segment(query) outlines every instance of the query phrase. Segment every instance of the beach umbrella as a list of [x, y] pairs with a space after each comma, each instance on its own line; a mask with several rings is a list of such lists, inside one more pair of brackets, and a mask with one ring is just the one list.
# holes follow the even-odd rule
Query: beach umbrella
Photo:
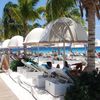
[[44, 32], [44, 29], [42, 28], [35, 28], [30, 32], [29, 32], [27, 36], [25, 38], [24, 44], [27, 45], [37, 45], [40, 41]]
[[23, 47], [23, 37], [19, 35], [15, 35], [17, 36], [12, 37], [9, 42], [8, 45], [9, 48], [14, 48]]
[[2, 49], [2, 42], [0, 42], [0, 49]]
[[10, 39], [5, 39], [7, 40], [4, 40], [1, 46], [2, 49], [7, 48], [8, 48], [8, 45], [10, 41]]
[[70, 18], [63, 17], [58, 19], [57, 20], [50, 23], [46, 26], [45, 31], [44, 37], [42, 38], [41, 43], [42, 41], [49, 42], [59, 42], [57, 43], [61, 42], [65, 42], [63, 41], [68, 42], [87, 42], [88, 38], [87, 34], [85, 30], [82, 26], [81, 24], [77, 23], [73, 20]]

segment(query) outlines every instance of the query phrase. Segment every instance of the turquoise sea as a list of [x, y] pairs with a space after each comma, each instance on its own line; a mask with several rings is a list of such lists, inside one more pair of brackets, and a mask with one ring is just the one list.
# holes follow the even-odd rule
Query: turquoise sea
[[[58, 51], [58, 47], [38, 47], [40, 48], [36, 47], [30, 47], [32, 48], [27, 48], [27, 51], [36, 52], [38, 52], [39, 49], [39, 53], [40, 52], [46, 53], [54, 51]], [[65, 50], [66, 48], [66, 52], [68, 52], [72, 50], [72, 52], [85, 53], [86, 53], [87, 49], [88, 48], [83, 47], [75, 48], [66, 47]], [[17, 51], [22, 50], [24, 49], [22, 48], [15, 48], [13, 49], [11, 50], [15, 52]], [[100, 52], [100, 47], [97, 47], [95, 48], [96, 52]], [[63, 52], [63, 48], [61, 47], [59, 48], [61, 52]]]

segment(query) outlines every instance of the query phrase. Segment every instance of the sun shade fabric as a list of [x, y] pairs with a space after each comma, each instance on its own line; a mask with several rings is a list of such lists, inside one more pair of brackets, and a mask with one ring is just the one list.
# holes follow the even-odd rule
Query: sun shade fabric
[[32, 44], [39, 43], [41, 39], [44, 32], [44, 29], [42, 28], [36, 28], [34, 29], [30, 32], [29, 33], [26, 37], [24, 43], [25, 44]]
[[23, 47], [23, 37], [19, 35], [17, 35], [11, 38], [9, 43], [8, 46], [9, 48], [13, 48], [14, 46], [14, 48], [19, 47]]
[[81, 24], [77, 23], [73, 20], [69, 18], [64, 17], [62, 18], [55, 20], [57, 21], [51, 22], [47, 25], [45, 29], [44, 36], [42, 37], [41, 42], [43, 41], [46, 42], [65, 42], [63, 41], [68, 42], [80, 42], [78, 41], [83, 42], [87, 42], [88, 38], [87, 34], [85, 30], [82, 26]]
[[49, 43], [56, 43], [71, 42], [87, 42], [88, 38], [88, 36], [85, 30], [82, 26], [81, 24], [77, 23], [73, 20], [69, 18], [64, 17], [59, 19], [58, 19], [49, 23], [45, 28], [46, 29], [40, 28], [36, 28], [31, 31], [26, 37], [24, 43], [25, 44], [31, 44], [42, 43], [40, 44], [45, 43], [42, 45]]
[[1, 46], [1, 48], [8, 48], [8, 45], [10, 41], [10, 39], [6, 39], [6, 41], [5, 39]]

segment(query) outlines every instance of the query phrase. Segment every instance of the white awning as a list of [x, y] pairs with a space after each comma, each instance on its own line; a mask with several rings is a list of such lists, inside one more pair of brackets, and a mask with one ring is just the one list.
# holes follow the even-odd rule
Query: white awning
[[34, 29], [30, 32], [29, 33], [26, 37], [24, 43], [25, 44], [35, 44], [39, 43], [41, 39], [44, 32], [44, 29], [42, 28], [36, 28]]
[[81, 24], [77, 23], [73, 20], [69, 18], [64, 17], [59, 19], [58, 19], [55, 21], [50, 23], [46, 26], [44, 35], [41, 40], [42, 43], [43, 41], [46, 42], [52, 42], [50, 43], [55, 42], [87, 42], [88, 38], [87, 34], [85, 30], [82, 26]]
[[9, 43], [8, 46], [10, 48], [23, 47], [23, 37], [19, 35], [17, 35], [11, 38]]
[[4, 40], [1, 46], [1, 48], [8, 48], [8, 45], [10, 41], [10, 39], [5, 39], [7, 40]]

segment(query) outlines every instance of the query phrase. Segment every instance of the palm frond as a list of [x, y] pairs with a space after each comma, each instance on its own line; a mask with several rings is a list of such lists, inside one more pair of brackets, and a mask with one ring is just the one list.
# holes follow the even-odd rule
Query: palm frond
[[46, 7], [42, 6], [38, 8], [37, 7], [37, 11], [40, 15], [42, 13], [46, 13]]
[[48, 21], [53, 20], [54, 20], [65, 15], [65, 12], [69, 10], [69, 8], [73, 7], [74, 5], [74, 0], [48, 0], [47, 3], [46, 9], [47, 15], [47, 19]]

